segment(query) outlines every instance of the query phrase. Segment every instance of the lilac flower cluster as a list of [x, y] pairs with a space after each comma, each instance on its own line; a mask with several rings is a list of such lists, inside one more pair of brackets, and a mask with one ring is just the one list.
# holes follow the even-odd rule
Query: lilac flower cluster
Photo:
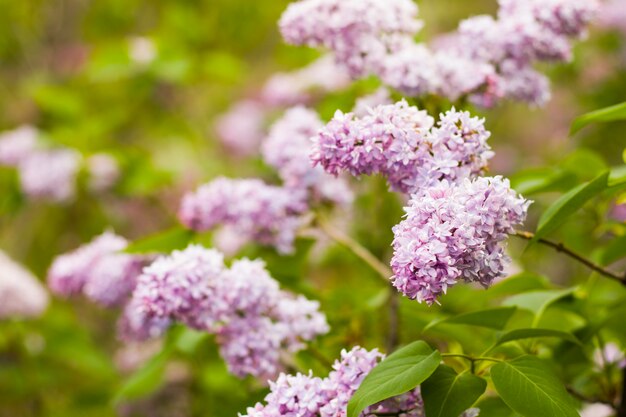
[[281, 290], [276, 281], [269, 275], [262, 261], [237, 260], [228, 268], [224, 265], [222, 253], [192, 245], [182, 251], [174, 251], [171, 255], [159, 258], [144, 270], [140, 277], [126, 312], [122, 330], [127, 338], [140, 339], [160, 334], [172, 321], [181, 322], [193, 328], [216, 334], [221, 353], [232, 373], [241, 377], [251, 375], [261, 378], [273, 378], [282, 369], [281, 358], [285, 353], [292, 353], [302, 349], [304, 343], [329, 330], [324, 314], [319, 312], [319, 303]]
[[19, 176], [21, 189], [29, 197], [49, 200], [55, 202], [64, 202], [72, 199], [76, 192], [76, 178], [80, 169], [81, 157], [76, 151], [69, 149], [58, 149], [60, 150], [40, 151], [32, 154], [19, 164]]
[[295, 107], [286, 111], [283, 117], [274, 123], [262, 147], [262, 154], [266, 163], [277, 170], [285, 187], [292, 189], [307, 189], [314, 199], [318, 201], [344, 205], [352, 202], [352, 194], [346, 182], [340, 178], [335, 178], [325, 173], [321, 167], [314, 167], [309, 158], [312, 145], [311, 139], [324, 125], [315, 111], [301, 107]]
[[257, 152], [265, 133], [265, 125], [267, 112], [262, 103], [248, 98], [237, 103], [225, 113], [217, 118], [215, 124], [216, 134], [224, 146], [230, 151], [239, 156], [248, 156], [253, 155]]
[[303, 68], [292, 72], [277, 73], [267, 80], [262, 91], [262, 101], [271, 107], [292, 106], [298, 104], [307, 104], [317, 94], [337, 91], [346, 88], [352, 80], [344, 67], [338, 65], [331, 55], [325, 55]]
[[267, 245], [275, 246], [282, 254], [292, 251], [296, 233], [301, 224], [300, 214], [307, 210], [306, 191], [301, 189], [289, 189], [282, 187], [269, 185], [258, 179], [244, 179], [236, 180], [220, 177], [200, 187], [194, 192], [184, 196], [179, 211], [179, 218], [186, 227], [196, 231], [206, 231], [222, 225], [226, 225], [248, 239]]
[[[247, 409], [247, 414], [240, 417], [275, 417], [279, 416], [310, 417], [345, 417], [349, 400], [367, 375], [384, 356], [376, 350], [369, 351], [360, 347], [356, 347], [349, 351], [343, 350], [340, 359], [333, 364], [333, 371], [325, 378], [314, 377], [312, 373], [291, 375], [280, 374], [276, 381], [270, 382], [270, 392], [265, 398], [265, 404], [259, 403]], [[408, 393], [386, 400], [367, 408], [360, 416], [365, 417], [371, 417], [382, 414], [390, 415], [396, 413], [400, 416], [407, 417], [425, 417], [423, 405], [419, 386]], [[474, 417], [478, 415], [477, 410], [473, 409], [465, 412], [461, 417]]]
[[421, 25], [417, 18], [417, 7], [410, 0], [380, 1], [301, 0], [290, 5], [281, 17], [280, 26], [284, 40], [293, 44], [327, 48], [333, 52], [338, 63], [348, 68], [353, 78], [375, 74], [386, 84], [408, 95], [436, 94], [454, 100], [466, 95], [477, 105], [491, 106], [504, 97], [540, 105], [549, 98], [548, 80], [532, 67], [536, 61], [565, 61], [571, 58], [571, 38], [581, 38], [598, 5], [598, 0], [500, 0], [500, 8], [497, 18], [489, 16], [476, 16], [461, 22], [458, 32], [448, 35], [445, 45], [429, 47], [414, 42], [413, 37]]
[[414, 36], [421, 27], [421, 23], [417, 18], [418, 9], [415, 3], [410, 0], [302, 0], [288, 6], [281, 18], [279, 24], [282, 35], [288, 42], [293, 44], [327, 48], [332, 51], [338, 62], [345, 66], [354, 78], [369, 74], [373, 70], [372, 66], [379, 62], [389, 51], [398, 48], [397, 44], [405, 38]]
[[[77, 176], [83, 163], [82, 155], [74, 150], [67, 148], [46, 149], [40, 139], [40, 132], [32, 126], [23, 126], [16, 129], [0, 134], [0, 165], [17, 168], [22, 192], [27, 196], [33, 199], [40, 199], [60, 203], [71, 200], [76, 195], [76, 188]], [[116, 160], [106, 154], [97, 154], [88, 160], [89, 180], [94, 191], [102, 191], [112, 186], [119, 177], [119, 171]]]
[[486, 287], [496, 278], [502, 274], [507, 257], [504, 252], [504, 242], [515, 226], [523, 223], [530, 202], [517, 195], [510, 187], [509, 181], [500, 177], [482, 177], [474, 180], [466, 179], [458, 184], [442, 181], [412, 196], [406, 211], [406, 218], [394, 227], [393, 256], [391, 264], [394, 275], [392, 279], [393, 285], [410, 298], [431, 304], [451, 286], [462, 280], [469, 282], [477, 282]]
[[381, 105], [371, 110], [368, 115], [358, 118], [350, 113], [344, 114], [338, 111], [330, 122], [315, 136], [312, 160], [334, 176], [345, 170], [355, 176], [380, 173], [386, 177], [392, 189], [400, 192], [411, 193], [442, 180], [455, 182], [467, 177], [479, 174], [485, 169], [488, 160], [493, 154], [486, 142], [490, 134], [484, 127], [484, 120], [472, 117], [466, 112], [449, 111], [442, 115], [437, 125], [427, 113], [402, 101], [392, 105]]
[[143, 257], [122, 253], [128, 244], [125, 239], [110, 232], [105, 232], [89, 243], [70, 253], [59, 256], [55, 259], [48, 272], [48, 285], [54, 293], [68, 297], [82, 292], [88, 299], [105, 306], [116, 306], [125, 302], [129, 294], [133, 291], [137, 277], [140, 273], [145, 261]]
[[49, 296], [45, 289], [34, 275], [23, 266], [12, 259], [0, 249], [0, 319], [34, 317], [38, 317], [42, 315], [46, 309], [49, 303]]

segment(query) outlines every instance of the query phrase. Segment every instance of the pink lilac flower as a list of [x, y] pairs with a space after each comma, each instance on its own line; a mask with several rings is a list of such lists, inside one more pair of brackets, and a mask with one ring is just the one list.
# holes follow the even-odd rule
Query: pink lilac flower
[[18, 166], [24, 160], [37, 150], [38, 144], [38, 138], [39, 134], [36, 128], [26, 125], [0, 134], [0, 165], [13, 166]]
[[[246, 414], [240, 417], [346, 417], [348, 402], [365, 378], [384, 356], [376, 350], [369, 351], [360, 347], [356, 347], [349, 351], [343, 350], [340, 359], [333, 364], [333, 369], [327, 378], [314, 377], [312, 373], [291, 375], [280, 374], [276, 380], [270, 383], [270, 392], [265, 398], [265, 404], [259, 402], [253, 407], [248, 408]], [[387, 414], [396, 413], [402, 417], [425, 417], [422, 399], [419, 386], [406, 393], [383, 401], [367, 408], [362, 412], [361, 417], [373, 417], [380, 414]], [[460, 417], [477, 417], [478, 409], [469, 409]]]
[[125, 339], [139, 339], [161, 334], [171, 322], [181, 322], [196, 329], [216, 334], [221, 354], [232, 373], [238, 376], [252, 375], [262, 379], [275, 377], [283, 367], [283, 355], [300, 351], [304, 343], [329, 330], [324, 314], [319, 312], [319, 303], [280, 290], [278, 283], [269, 275], [262, 261], [236, 260], [230, 268], [225, 267], [221, 253], [194, 244], [182, 251], [174, 251], [171, 256], [161, 257], [143, 271], [119, 329]]
[[357, 118], [352, 114], [336, 113], [334, 118], [320, 131], [315, 139], [312, 160], [334, 176], [345, 170], [355, 176], [377, 174], [384, 174], [393, 190], [410, 193], [441, 180], [456, 181], [479, 174], [485, 169], [487, 162], [493, 155], [486, 141], [490, 134], [484, 127], [484, 120], [471, 117], [469, 113], [452, 110], [442, 115], [436, 127], [432, 117], [402, 101], [392, 105], [377, 106], [365, 117]]
[[252, 100], [244, 100], [237, 103], [224, 114], [218, 117], [215, 122], [215, 129], [218, 137], [224, 146], [236, 155], [241, 156], [248, 156], [255, 155], [258, 151], [259, 146], [265, 134], [265, 123], [267, 115], [266, 111], [262, 104]]
[[[527, 101], [534, 105], [542, 105], [549, 96], [546, 81], [532, 69], [537, 61], [568, 61], [572, 55], [572, 40], [582, 37], [599, 4], [597, 0], [501, 0], [497, 19], [490, 16], [475, 16], [460, 23], [458, 32], [451, 34], [446, 42], [439, 42], [430, 47], [414, 42], [413, 37], [420, 25], [416, 18], [417, 10], [401, 1], [387, 2], [373, 0], [360, 2], [360, 6], [373, 12], [351, 10], [358, 1], [318, 0], [303, 0], [290, 5], [283, 15], [280, 25], [283, 36], [288, 43], [328, 48], [335, 53], [337, 61], [348, 68], [354, 78], [375, 74], [387, 85], [405, 94], [415, 96], [433, 94], [455, 101], [466, 96], [476, 105], [491, 106], [503, 98]], [[404, 9], [404, 19], [397, 18], [396, 25], [386, 23], [387, 17]], [[531, 85], [524, 89], [524, 82]]]
[[606, 28], [616, 29], [626, 35], [626, 5], [623, 0], [608, 0], [603, 2], [598, 13], [597, 21], [600, 26]]
[[486, 287], [496, 278], [503, 274], [504, 267], [508, 260], [504, 252], [504, 244], [508, 234], [514, 231], [514, 227], [523, 223], [530, 202], [517, 195], [510, 187], [509, 181], [500, 177], [483, 177], [473, 180], [466, 179], [457, 184], [443, 181], [412, 196], [406, 211], [406, 218], [393, 228], [394, 236], [393, 246], [394, 250], [391, 266], [394, 273], [392, 284], [407, 297], [431, 304], [451, 286], [462, 280], [469, 282], [477, 282]]
[[20, 162], [19, 167], [19, 175], [21, 187], [24, 194], [33, 199], [44, 199], [56, 202], [64, 202], [73, 198], [76, 192], [76, 178], [80, 168], [81, 158], [76, 151], [68, 149], [61, 149], [57, 150], [35, 152]]
[[418, 9], [416, 4], [409, 0], [303, 0], [290, 4], [280, 19], [279, 26], [284, 39], [290, 44], [323, 47], [333, 52], [337, 60], [347, 68], [353, 77], [367, 75], [387, 51], [395, 49], [398, 42], [405, 38], [414, 36], [421, 27], [421, 23], [417, 18]]
[[564, 34], [571, 37], [579, 37], [585, 34], [588, 25], [594, 17], [601, 3], [596, 0], [499, 0], [499, 18], [504, 19], [520, 14], [531, 14], [539, 23], [548, 28], [557, 34]]
[[168, 317], [161, 317], [150, 314], [142, 305], [142, 301], [137, 298], [131, 298], [125, 306], [122, 315], [118, 321], [117, 326], [118, 337], [123, 341], [128, 343], [132, 342], [143, 341], [162, 336], [171, 325], [173, 321]]
[[611, 367], [626, 368], [626, 354], [625, 350], [620, 348], [617, 344], [610, 342], [606, 343], [602, 349], [596, 349], [593, 354], [593, 358], [594, 362], [599, 369], [603, 369], [607, 367]]
[[46, 309], [49, 303], [49, 299], [48, 294], [45, 289], [33, 274], [21, 265], [14, 261], [0, 249], [0, 319], [32, 317], [38, 317], [42, 315]]
[[134, 288], [136, 278], [140, 273], [143, 262], [143, 258], [119, 252], [126, 248], [127, 243], [125, 239], [110, 232], [105, 232], [89, 243], [67, 254], [59, 256], [55, 259], [48, 272], [48, 285], [54, 293], [65, 297], [77, 294], [82, 292], [91, 300], [106, 306], [117, 305], [125, 301]]
[[353, 196], [346, 182], [340, 178], [335, 178], [325, 173], [321, 167], [315, 167], [309, 158], [312, 146], [312, 137], [324, 126], [317, 113], [312, 110], [301, 107], [295, 107], [286, 111], [283, 117], [275, 122], [262, 146], [262, 154], [265, 162], [277, 170], [285, 186], [290, 189], [307, 189], [316, 200], [346, 205], [352, 201]]
[[119, 165], [115, 158], [108, 154], [104, 153], [98, 153], [87, 158], [86, 165], [89, 176], [88, 183], [91, 190], [98, 192], [105, 191], [113, 187], [120, 177], [120, 170]]
[[275, 246], [280, 253], [288, 253], [292, 251], [296, 233], [301, 223], [300, 215], [307, 210], [306, 190], [287, 188], [269, 185], [260, 180], [253, 179], [237, 180], [220, 177], [200, 187], [196, 192], [187, 194], [183, 199], [179, 211], [179, 218], [184, 225], [193, 230], [202, 231], [213, 229], [221, 225], [229, 226], [250, 240], [266, 245]]
[[610, 417], [614, 416], [614, 410], [611, 406], [601, 403], [594, 403], [592, 404], [588, 404], [584, 406], [580, 414], [581, 417]]
[[145, 268], [137, 280], [137, 285], [132, 295], [138, 309], [148, 317], [153, 317], [159, 319], [171, 319], [181, 321], [194, 328], [200, 329], [209, 328], [215, 325], [215, 319], [219, 320], [219, 314], [211, 314], [220, 310], [220, 306], [215, 305], [212, 301], [215, 290], [216, 282], [224, 268], [223, 257], [219, 252], [192, 245], [183, 251], [175, 251], [169, 256], [162, 256]]
[[246, 416], [251, 417], [286, 416], [295, 417], [318, 417], [319, 408], [328, 401], [322, 386], [323, 380], [317, 377], [313, 377], [311, 372], [305, 375], [299, 373], [295, 375], [280, 374], [276, 381], [270, 381], [270, 392], [265, 398], [267, 405], [259, 403], [254, 407], [248, 408]]
[[378, 68], [377, 74], [385, 84], [407, 95], [416, 96], [431, 94], [439, 95], [454, 101], [465, 95], [485, 87], [495, 75], [495, 70], [493, 66], [487, 63], [464, 57], [456, 52], [441, 50], [434, 52], [423, 44], [416, 44], [411, 41], [404, 47], [387, 55]]
[[272, 106], [290, 106], [308, 103], [317, 94], [339, 91], [346, 88], [350, 84], [351, 79], [345, 68], [337, 64], [332, 55], [327, 54], [301, 69], [295, 71], [275, 74], [265, 83], [262, 93], [262, 101]]

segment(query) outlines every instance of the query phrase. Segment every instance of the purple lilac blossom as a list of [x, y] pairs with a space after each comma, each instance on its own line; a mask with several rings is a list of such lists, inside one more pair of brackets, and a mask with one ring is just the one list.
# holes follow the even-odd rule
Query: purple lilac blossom
[[91, 300], [105, 306], [114, 306], [124, 302], [135, 287], [135, 279], [140, 273], [144, 261], [142, 257], [121, 253], [127, 246], [127, 240], [110, 232], [105, 232], [87, 244], [70, 253], [58, 256], [54, 261], [48, 272], [48, 285], [54, 293], [66, 297], [82, 293]]
[[47, 292], [35, 276], [22, 265], [17, 263], [6, 254], [0, 250], [0, 319], [34, 317], [38, 317], [42, 315], [46, 309], [49, 303], [49, 297]]
[[275, 122], [262, 146], [262, 154], [266, 163], [277, 170], [284, 186], [290, 189], [307, 189], [315, 200], [343, 205], [349, 204], [353, 200], [353, 195], [346, 182], [341, 178], [336, 178], [324, 172], [323, 168], [314, 166], [309, 157], [312, 146], [312, 138], [324, 125], [315, 111], [302, 107], [295, 107], [286, 111], [282, 118]]
[[[360, 347], [356, 347], [349, 351], [343, 350], [340, 359], [335, 361], [333, 368], [328, 377], [324, 378], [315, 377], [312, 373], [291, 375], [280, 374], [276, 380], [270, 382], [270, 392], [264, 399], [265, 404], [259, 402], [253, 407], [248, 408], [246, 414], [240, 417], [346, 417], [348, 402], [364, 379], [383, 357], [376, 349], [369, 351]], [[406, 393], [383, 401], [367, 408], [362, 412], [361, 417], [373, 417], [377, 415], [397, 413], [399, 417], [425, 417], [420, 389], [418, 387]], [[469, 409], [460, 417], [477, 417], [478, 409]]]
[[181, 322], [195, 329], [214, 333], [220, 346], [220, 352], [232, 373], [238, 376], [252, 375], [262, 379], [274, 378], [283, 368], [283, 356], [299, 351], [304, 347], [303, 343], [329, 331], [325, 317], [319, 310], [319, 303], [280, 290], [278, 283], [269, 275], [263, 262], [244, 259], [235, 261], [229, 269], [225, 267], [221, 253], [194, 245], [182, 251], [174, 251], [171, 256], [161, 257], [143, 271], [128, 307], [121, 327], [122, 337], [132, 339], [134, 330], [136, 340], [160, 334], [172, 322]]
[[90, 189], [95, 192], [102, 192], [108, 190], [113, 187], [120, 177], [121, 174], [119, 165], [116, 159], [112, 156], [106, 153], [98, 153], [90, 156], [86, 161], [86, 165], [89, 176], [88, 183]]
[[431, 304], [450, 287], [460, 281], [477, 282], [486, 287], [496, 278], [502, 275], [508, 259], [504, 252], [505, 242], [508, 234], [513, 232], [515, 226], [523, 223], [530, 202], [517, 195], [510, 187], [509, 181], [501, 177], [481, 177], [474, 180], [466, 179], [457, 184], [443, 181], [412, 196], [406, 211], [406, 218], [393, 228], [394, 236], [393, 246], [394, 252], [391, 264], [394, 275], [391, 280], [395, 287], [411, 299]]
[[226, 148], [234, 154], [238, 156], [248, 156], [255, 155], [264, 136], [265, 132], [266, 110], [262, 104], [253, 100], [244, 100], [237, 103], [224, 114], [218, 117], [215, 122], [215, 130], [219, 139]]
[[42, 151], [36, 152], [31, 154], [20, 162], [18, 169], [21, 188], [24, 194], [33, 199], [43, 199], [55, 202], [65, 202], [72, 199], [76, 192], [76, 179], [81, 163], [81, 157], [76, 151], [68, 149], [57, 149], [59, 150]]
[[181, 222], [187, 227], [196, 231], [206, 231], [222, 225], [229, 226], [250, 240], [275, 247], [280, 253], [288, 253], [292, 251], [296, 233], [301, 224], [300, 214], [307, 210], [306, 189], [290, 189], [269, 185], [258, 179], [244, 179], [236, 180], [220, 177], [200, 187], [195, 192], [184, 195], [178, 215]]
[[387, 52], [396, 48], [399, 40], [414, 36], [421, 27], [421, 23], [417, 18], [418, 6], [409, 0], [302, 0], [290, 4], [279, 21], [280, 30], [285, 40], [291, 44], [325, 48], [333, 52], [338, 62], [344, 65], [353, 77], [366, 76]]
[[623, 0], [608, 0], [602, 3], [597, 20], [601, 27], [613, 29], [620, 31], [622, 34], [626, 34], [626, 5]]
[[490, 134], [484, 127], [484, 120], [472, 117], [466, 112], [458, 112], [453, 109], [441, 115], [440, 121], [434, 126], [433, 118], [403, 101], [392, 105], [382, 105], [375, 108], [366, 116], [358, 118], [351, 114], [336, 113], [334, 118], [314, 137], [314, 148], [311, 157], [314, 162], [321, 165], [328, 172], [335, 175], [345, 171], [355, 176], [377, 174], [384, 174], [393, 190], [411, 194], [440, 180], [457, 181], [482, 173], [493, 154], [486, 142]]
[[337, 64], [332, 55], [327, 54], [301, 69], [285, 73], [277, 73], [268, 80], [263, 87], [262, 96], [263, 102], [275, 107], [309, 103], [316, 93], [327, 93], [342, 90], [350, 84], [351, 79], [345, 68]]
[[38, 144], [38, 138], [39, 134], [36, 128], [26, 125], [0, 134], [0, 165], [11, 166], [18, 166], [24, 160], [36, 151]]
[[[288, 43], [326, 48], [334, 51], [337, 61], [349, 69], [354, 78], [375, 74], [387, 85], [405, 94], [414, 96], [433, 94], [442, 96], [454, 101], [466, 96], [475, 104], [482, 106], [493, 106], [503, 98], [526, 101], [534, 105], [542, 105], [550, 97], [548, 82], [532, 68], [537, 61], [566, 61], [571, 59], [572, 39], [581, 38], [599, 6], [598, 0], [501, 0], [497, 19], [486, 15], [473, 17], [461, 22], [457, 32], [448, 36], [445, 42], [430, 46], [414, 43], [413, 36], [421, 25], [416, 19], [417, 9], [409, 13], [410, 6], [398, 1], [392, 2], [392, 8], [385, 2], [372, 0], [360, 3], [373, 13], [349, 11], [357, 1], [321, 0], [304, 0], [291, 4], [283, 15], [280, 24], [282, 35]], [[398, 10], [406, 10], [404, 19], [398, 19], [395, 26], [385, 22]], [[377, 9], [384, 4], [383, 11]]]

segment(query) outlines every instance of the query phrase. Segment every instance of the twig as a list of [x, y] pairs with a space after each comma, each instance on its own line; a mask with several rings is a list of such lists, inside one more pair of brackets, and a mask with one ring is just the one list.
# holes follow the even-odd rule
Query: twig
[[379, 274], [378, 275], [388, 283], [393, 273], [389, 267], [383, 263], [367, 249], [349, 236], [343, 233], [331, 225], [324, 219], [321, 217], [317, 217], [317, 224], [324, 233], [333, 240], [347, 248], [366, 263]]
[[503, 361], [501, 360], [496, 358], [488, 357], [474, 357], [467, 355], [463, 354], [443, 353], [440, 355], [445, 358], [446, 357], [455, 357], [462, 358], [468, 360], [472, 362], [482, 361], [501, 362]]
[[[547, 246], [551, 247], [557, 251], [565, 254], [586, 266], [590, 269], [606, 277], [610, 278], [619, 282], [626, 286], [626, 277], [611, 271], [599, 265], [568, 248], [559, 242], [555, 242], [542, 238], [536, 239], [536, 241]], [[535, 239], [535, 235], [531, 232], [525, 231], [516, 231], [513, 235], [523, 239], [530, 240]]]
[[[615, 405], [609, 401], [598, 398], [594, 398], [588, 397], [585, 395], [577, 391], [570, 387], [566, 387], [566, 389], [570, 395], [571, 395], [577, 399], [586, 403], [599, 403], [607, 405], [615, 409]], [[622, 416], [617, 416], [620, 417]]]

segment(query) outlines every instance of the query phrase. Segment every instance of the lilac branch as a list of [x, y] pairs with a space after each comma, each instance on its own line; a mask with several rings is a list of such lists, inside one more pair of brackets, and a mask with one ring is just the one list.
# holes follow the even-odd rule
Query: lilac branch
[[[550, 247], [572, 258], [586, 266], [590, 269], [604, 276], [617, 281], [626, 286], [626, 277], [611, 271], [597, 264], [581, 255], [566, 247], [565, 247], [563, 243], [551, 241], [543, 238], [536, 239], [537, 242]], [[516, 231], [513, 235], [520, 238], [532, 241], [535, 237], [534, 233], [526, 231]]]

